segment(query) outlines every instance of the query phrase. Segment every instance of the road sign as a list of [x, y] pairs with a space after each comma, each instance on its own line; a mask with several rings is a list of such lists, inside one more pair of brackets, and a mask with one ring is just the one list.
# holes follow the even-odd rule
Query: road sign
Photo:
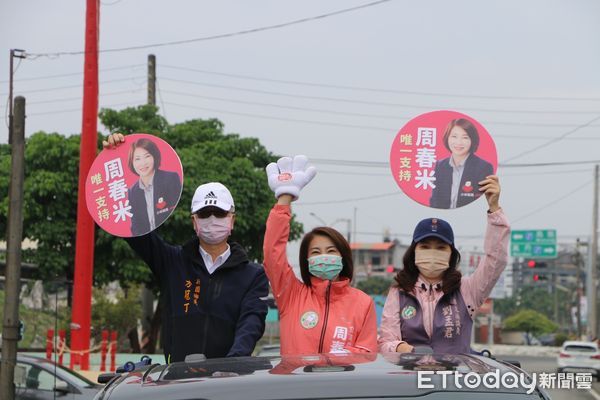
[[534, 258], [557, 258], [556, 230], [513, 230], [511, 233], [511, 256], [515, 257]]

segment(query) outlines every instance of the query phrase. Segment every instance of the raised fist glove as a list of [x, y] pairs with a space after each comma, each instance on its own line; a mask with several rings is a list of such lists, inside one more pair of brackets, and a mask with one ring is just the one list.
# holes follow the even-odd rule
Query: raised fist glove
[[266, 167], [266, 171], [268, 179], [268, 184], [275, 194], [276, 198], [284, 194], [288, 194], [293, 196], [294, 200], [298, 199], [301, 189], [313, 179], [316, 174], [316, 168], [312, 166], [307, 167], [308, 161], [307, 157], [303, 155], [298, 155], [293, 158], [287, 157], [282, 157], [275, 163], [271, 163]]

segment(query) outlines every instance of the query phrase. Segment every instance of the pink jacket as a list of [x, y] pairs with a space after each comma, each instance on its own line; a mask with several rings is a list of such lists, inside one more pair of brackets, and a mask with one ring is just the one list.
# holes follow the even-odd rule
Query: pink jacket
[[[508, 256], [508, 244], [510, 229], [508, 221], [501, 209], [487, 216], [487, 228], [484, 241], [484, 248], [485, 254], [474, 273], [470, 276], [462, 278], [460, 292], [467, 306], [471, 318], [489, 295], [507, 264]], [[400, 326], [399, 294], [397, 287], [392, 287], [389, 292], [384, 306], [378, 341], [379, 352], [395, 352], [398, 344], [406, 342], [410, 345], [410, 340], [405, 340], [401, 337]], [[431, 337], [435, 307], [442, 296], [444, 291], [436, 289], [420, 276], [415, 285], [414, 294], [422, 308], [424, 325], [427, 334]]]
[[297, 279], [287, 260], [286, 250], [289, 234], [291, 215], [290, 206], [275, 205], [271, 211], [267, 221], [263, 248], [265, 271], [270, 282], [280, 313], [281, 354], [299, 354], [349, 352], [377, 352], [377, 337], [376, 314], [373, 300], [363, 292], [350, 286], [349, 280], [330, 281], [312, 277], [310, 287]]

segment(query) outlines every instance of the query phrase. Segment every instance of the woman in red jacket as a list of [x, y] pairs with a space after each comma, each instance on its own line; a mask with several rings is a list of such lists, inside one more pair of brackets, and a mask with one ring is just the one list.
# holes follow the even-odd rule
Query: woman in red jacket
[[291, 215], [291, 202], [297, 199], [301, 189], [317, 174], [314, 167], [308, 167], [306, 156], [297, 156], [293, 159], [284, 157], [266, 167], [270, 187], [274, 191], [277, 201], [267, 220], [264, 244], [264, 266], [280, 312], [281, 354], [337, 353], [344, 352], [377, 352], [377, 333], [375, 308], [373, 300], [363, 292], [350, 286], [353, 275], [352, 255], [349, 244], [339, 232], [329, 227], [319, 227], [306, 234], [301, 243], [299, 259], [302, 281], [298, 280], [287, 260], [286, 248], [289, 235]]

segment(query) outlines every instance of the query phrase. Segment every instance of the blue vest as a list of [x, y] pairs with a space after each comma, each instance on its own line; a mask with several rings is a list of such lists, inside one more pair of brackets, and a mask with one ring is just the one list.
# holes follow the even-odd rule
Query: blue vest
[[435, 353], [448, 353], [453, 354], [470, 353], [471, 332], [473, 323], [459, 289], [450, 295], [444, 294], [436, 305], [433, 317], [432, 337], [428, 336], [423, 323], [423, 312], [417, 299], [413, 295], [400, 290], [399, 294], [400, 314], [400, 327], [402, 340], [413, 346], [430, 346]]

